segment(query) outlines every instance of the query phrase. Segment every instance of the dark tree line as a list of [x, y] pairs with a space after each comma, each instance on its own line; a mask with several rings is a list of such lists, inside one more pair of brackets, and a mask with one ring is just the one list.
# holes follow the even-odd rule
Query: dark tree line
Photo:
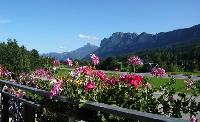
[[127, 64], [127, 60], [129, 56], [133, 55], [135, 55], [140, 56], [144, 63], [144, 66], [137, 69], [138, 72], [144, 72], [149, 71], [149, 63], [154, 63], [154, 65], [157, 64], [161, 67], [165, 68], [168, 71], [200, 71], [200, 43], [189, 43], [185, 44], [174, 45], [164, 48], [160, 48], [142, 51], [140, 52], [133, 53], [128, 56], [120, 57], [109, 57], [102, 61], [101, 62], [98, 66], [99, 69], [108, 70], [113, 70], [117, 67], [118, 68], [122, 71], [130, 70], [130, 66]]
[[146, 62], [152, 62], [160, 64], [158, 65], [166, 69], [168, 70], [166, 71], [200, 71], [200, 44], [196, 43], [191, 43], [193, 44], [175, 46], [169, 47], [168, 48], [151, 50], [138, 53], [144, 60]]
[[16, 40], [14, 39], [8, 39], [7, 42], [1, 42], [0, 45], [0, 63], [4, 68], [17, 74], [21, 72], [28, 72], [32, 71], [37, 68], [42, 67], [47, 67], [51, 65], [51, 61], [53, 61], [49, 58], [45, 58], [40, 56], [37, 50], [33, 49], [29, 51], [29, 50], [25, 49], [27, 48], [23, 46], [19, 46]]

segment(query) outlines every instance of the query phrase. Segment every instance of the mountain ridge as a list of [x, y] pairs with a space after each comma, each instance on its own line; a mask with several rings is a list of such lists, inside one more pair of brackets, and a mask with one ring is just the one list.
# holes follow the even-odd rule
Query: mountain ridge
[[59, 53], [53, 52], [48, 53], [44, 54], [42, 54], [42, 56], [47, 57], [51, 57], [56, 59], [63, 60], [63, 61], [67, 59], [68, 58], [74, 59], [78, 59], [80, 60], [96, 50], [98, 47], [98, 46], [93, 45], [89, 43], [88, 43], [82, 47], [79, 48], [75, 50], [68, 52]]
[[[104, 38], [101, 42], [100, 47], [94, 52], [102, 58], [105, 58], [111, 56], [117, 56], [126, 55], [129, 53], [140, 51], [147, 49], [152, 49], [160, 47], [161, 48], [167, 46], [165, 45], [169, 45], [180, 42], [195, 41], [193, 40], [200, 41], [200, 24], [187, 28], [179, 29], [178, 29], [166, 32], [160, 32], [156, 34], [151, 34], [144, 32], [138, 34], [134, 32], [133, 33], [127, 32], [129, 33], [117, 32], [113, 33], [110, 37], [106, 38]], [[89, 57], [85, 57], [86, 60]]]

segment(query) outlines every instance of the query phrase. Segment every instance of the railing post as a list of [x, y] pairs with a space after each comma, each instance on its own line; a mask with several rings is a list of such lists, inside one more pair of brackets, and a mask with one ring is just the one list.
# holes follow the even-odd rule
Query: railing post
[[81, 108], [79, 109], [80, 111], [78, 113], [79, 119], [86, 120], [84, 121], [90, 122], [94, 122], [97, 118], [96, 119], [97, 115], [96, 117], [97, 113], [97, 111], [95, 111], [85, 108]]
[[2, 102], [3, 107], [2, 105], [3, 108], [1, 114], [1, 118], [2, 122], [9, 122], [9, 99], [10, 99], [6, 94], [5, 96], [2, 92], [1, 94], [1, 98]]
[[68, 122], [76, 122], [76, 118], [77, 119], [75, 114], [71, 115], [69, 115], [68, 118]]
[[35, 122], [35, 108], [32, 107], [26, 104], [24, 104], [23, 108], [24, 106], [24, 114], [23, 112], [24, 118], [24, 122]]

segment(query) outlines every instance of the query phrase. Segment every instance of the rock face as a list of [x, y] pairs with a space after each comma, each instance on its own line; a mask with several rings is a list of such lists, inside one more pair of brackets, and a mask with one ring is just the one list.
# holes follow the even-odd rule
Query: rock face
[[126, 33], [118, 32], [111, 34], [113, 35], [108, 38], [105, 38], [101, 41], [100, 48], [95, 51], [94, 53], [95, 53], [102, 58], [105, 58], [109, 56], [117, 56], [126, 55], [133, 52], [140, 51], [147, 49], [149, 49], [163, 47], [171, 45], [178, 43], [182, 43], [192, 41], [200, 41], [200, 24], [198, 25], [196, 25], [189, 28], [180, 29], [168, 32], [161, 32], [157, 34], [149, 34], [144, 32], [138, 35], [137, 33]]
[[87, 56], [91, 53], [95, 51], [98, 47], [89, 43], [86, 44], [86, 45], [82, 47], [70, 52], [58, 53], [53, 52], [51, 53], [43, 54], [43, 56], [57, 58], [55, 59], [63, 60], [63, 61], [67, 59], [68, 58], [77, 59], [81, 60], [83, 58]]

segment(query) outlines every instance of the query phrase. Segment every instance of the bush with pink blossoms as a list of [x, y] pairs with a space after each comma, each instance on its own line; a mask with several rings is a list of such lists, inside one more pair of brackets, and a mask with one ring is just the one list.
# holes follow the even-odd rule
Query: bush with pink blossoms
[[66, 64], [71, 67], [72, 65], [73, 67], [73, 61], [71, 59], [67, 58], [66, 60]]
[[62, 85], [63, 81], [61, 80], [57, 80], [57, 82], [53, 83], [52, 82], [50, 93], [50, 97], [52, 97], [56, 95], [59, 95], [61, 93], [62, 89]]
[[58, 60], [54, 60], [53, 62], [53, 66], [58, 67], [60, 65], [60, 61]]
[[133, 72], [135, 73], [136, 72], [136, 68], [138, 68], [138, 67], [143, 65], [143, 61], [137, 56], [133, 56], [128, 59], [128, 64], [129, 64], [131, 69], [130, 70], [131, 73], [132, 69], [133, 67]]
[[137, 88], [141, 85], [143, 78], [142, 76], [135, 74], [126, 74], [128, 75], [124, 75], [120, 76], [120, 81], [122, 81], [129, 85], [133, 85], [135, 89], [136, 88]]
[[13, 75], [14, 73], [6, 69], [0, 64], [0, 78], [3, 79], [10, 80], [14, 80], [13, 77]]
[[105, 72], [104, 72], [100, 70], [95, 70], [95, 72], [94, 70], [92, 74], [94, 78], [95, 77], [96, 77], [105, 82], [109, 79]]
[[163, 68], [155, 67], [153, 69], [152, 67], [151, 74], [155, 77], [161, 77], [165, 75], [166, 75], [166, 73], [164, 69]]
[[198, 119], [193, 115], [191, 115], [190, 120], [192, 122], [198, 122]]
[[90, 76], [91, 74], [92, 76], [93, 71], [91, 67], [87, 66], [81, 66], [75, 69], [76, 76], [77, 75], [81, 75], [81, 74]]
[[115, 78], [117, 77], [112, 76], [112, 77], [107, 79], [105, 82], [106, 83], [109, 85], [113, 85], [113, 86], [118, 84], [119, 83], [119, 79]]
[[99, 64], [99, 57], [94, 54], [91, 54], [91, 59], [93, 64], [95, 65]]
[[89, 81], [85, 83], [84, 86], [84, 90], [87, 92], [95, 89], [96, 87], [96, 86], [95, 82], [94, 82]]
[[143, 63], [141, 59], [137, 56], [133, 56], [129, 58], [128, 61], [129, 65], [139, 66], [143, 65]]
[[53, 79], [52, 73], [49, 71], [43, 68], [38, 68], [40, 69], [36, 69], [32, 74], [34, 78], [40, 78], [47, 79], [48, 80]]

